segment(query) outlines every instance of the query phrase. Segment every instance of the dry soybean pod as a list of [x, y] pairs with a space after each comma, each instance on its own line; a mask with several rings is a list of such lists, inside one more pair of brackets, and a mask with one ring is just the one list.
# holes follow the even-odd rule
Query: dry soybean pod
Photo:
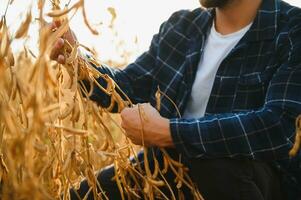
[[81, 136], [86, 136], [88, 134], [88, 130], [84, 130], [68, 127], [66, 127], [62, 125], [47, 125], [55, 128], [58, 130], [62, 130], [69, 133]]
[[50, 17], [55, 18], [59, 17], [64, 16], [70, 12], [71, 10], [76, 9], [76, 10], [81, 6], [82, 2], [82, 0], [80, 0], [71, 7], [67, 9], [67, 8], [62, 9], [64, 10], [55, 10], [48, 13], [46, 15]]
[[158, 90], [157, 91], [162, 95], [168, 99], [172, 104], [176, 110], [177, 113], [179, 118], [181, 118], [181, 114], [177, 105], [176, 104], [168, 95], [161, 91], [159, 87], [158, 86]]
[[113, 27], [114, 22], [117, 16], [115, 9], [112, 7], [111, 7], [107, 8], [107, 9], [111, 15], [112, 17], [110, 24], [110, 27]]
[[102, 200], [102, 195], [103, 197], [107, 200], [109, 200], [109, 199], [105, 193], [105, 192], [102, 188], [99, 182], [98, 183], [98, 179], [96, 179], [96, 183], [98, 188], [99, 188], [101, 194], [101, 196], [102, 194], [101, 198]]
[[158, 161], [156, 157], [155, 156], [154, 150], [152, 148], [152, 153], [154, 161], [155, 169], [154, 168], [154, 173], [152, 175], [152, 179], [156, 179], [160, 170], [159, 162]]
[[101, 91], [108, 95], [111, 95], [106, 89], [99, 84], [97, 80], [93, 77], [92, 79], [96, 86], [101, 90], [103, 90]]
[[65, 62], [67, 65], [70, 64], [75, 61], [75, 60], [78, 56], [78, 46], [79, 46], [77, 42], [74, 46], [71, 46], [67, 40], [63, 40], [66, 42], [64, 43], [69, 45], [68, 46], [72, 49], [71, 52], [69, 56], [65, 56], [66, 59]]
[[123, 170], [125, 169], [120, 169], [122, 170], [120, 174], [121, 182], [123, 186], [127, 196], [127, 199], [131, 199], [130, 194], [131, 194], [130, 192], [130, 188], [128, 184], [127, 185], [128, 181], [127, 183], [126, 178], [127, 175], [125, 171]]
[[176, 170], [173, 165], [170, 164], [170, 166], [169, 164], [170, 168], [176, 176], [176, 178], [180, 179], [190, 190], [193, 190], [193, 186], [187, 182], [184, 178], [185, 177], [181, 177]]
[[0, 30], [1, 30], [4, 23], [5, 18], [6, 17], [2, 16], [0, 22]]
[[73, 99], [74, 103], [73, 102], [73, 107], [71, 116], [70, 121], [72, 121], [74, 124], [74, 122], [78, 122], [80, 117], [80, 110], [79, 103], [77, 99], [76, 94]]
[[159, 85], [158, 88], [155, 94], [156, 102], [156, 107], [159, 112], [161, 108], [161, 95]]
[[83, 18], [84, 18], [84, 22], [92, 34], [97, 35], [99, 34], [99, 32], [93, 28], [92, 27], [89, 22], [87, 18], [86, 12], [85, 9], [84, 0], [80, 0], [82, 1], [82, 6], [81, 6]]
[[138, 104], [138, 109], [139, 115], [141, 126], [141, 130], [140, 130], [142, 138], [142, 144], [144, 151], [144, 162], [146, 174], [149, 177], [151, 177], [151, 172], [149, 167], [149, 163], [147, 153], [148, 155], [148, 149], [145, 147], [144, 142], [144, 131], [143, 120], [144, 122], [142, 115], [143, 112], [140, 104]]
[[119, 91], [126, 99], [127, 103], [129, 107], [133, 107], [133, 104], [129, 97], [125, 94], [125, 92], [118, 86], [119, 85], [115, 83], [115, 86]]
[[8, 51], [10, 46], [10, 41], [8, 33], [8, 29], [6, 25], [7, 24], [4, 24], [2, 30], [2, 34], [0, 36], [1, 36], [0, 41], [0, 59], [2, 59], [7, 56]]
[[50, 86], [56, 87], [56, 83], [54, 79], [53, 81], [52, 75], [51, 77], [49, 70], [49, 67], [47, 67], [49, 66], [45, 67], [44, 76], [45, 77], [47, 81], [50, 81], [48, 82], [52, 85]]
[[27, 33], [29, 29], [30, 24], [32, 19], [32, 15], [30, 10], [29, 10], [26, 17], [25, 21], [24, 21], [16, 32], [15, 37], [15, 39], [18, 39], [24, 37]]
[[109, 146], [109, 141], [108, 143], [107, 139], [105, 139], [102, 145], [99, 149], [102, 151], [107, 151]]
[[[70, 114], [75, 110], [73, 108], [69, 108], [68, 110], [63, 113], [60, 113], [59, 118], [60, 119], [64, 119], [68, 117], [69, 115], [70, 117]], [[73, 106], [75, 106], [74, 104]]]
[[86, 177], [88, 182], [92, 189], [94, 197], [94, 199], [96, 199], [95, 197], [97, 196], [96, 183], [96, 178], [93, 172], [93, 166], [89, 163], [87, 168], [85, 172]]
[[66, 170], [70, 167], [71, 161], [71, 157], [72, 157], [71, 153], [69, 154], [68, 154], [66, 159], [65, 160], [61, 169], [62, 174], [63, 173], [67, 171]]
[[109, 149], [116, 149], [116, 146], [113, 138], [108, 128], [101, 119], [100, 115], [98, 114], [100, 113], [95, 112], [96, 120], [98, 120], [98, 121], [102, 126], [104, 130], [104, 132], [106, 136], [107, 140], [109, 143]]
[[148, 178], [151, 178], [152, 176], [149, 164], [148, 155], [148, 148], [145, 147], [144, 140], [144, 128], [143, 123], [144, 125], [145, 116], [143, 115], [144, 111], [140, 104], [138, 104], [138, 109], [141, 126], [141, 130], [142, 140], [142, 144], [144, 152], [143, 157], [144, 155], [144, 166], [146, 174], [145, 185], [145, 186], [143, 190], [145, 194], [149, 194], [149, 199], [154, 199], [153, 192], [153, 190], [150, 184], [149, 183]]
[[[133, 171], [130, 167], [128, 171], [128, 172], [135, 183], [135, 186], [139, 188], [141, 192], [142, 189], [140, 188], [142, 188], [140, 184], [139, 183], [139, 182], [137, 178], [133, 173]], [[134, 192], [134, 195], [137, 196], [135, 197], [140, 199], [141, 197], [137, 194]]]
[[111, 112], [113, 109], [115, 105], [116, 101], [115, 96], [113, 95], [111, 95], [111, 98], [109, 107], [106, 108], [107, 111]]
[[168, 153], [164, 148], [160, 148], [160, 149], [163, 153], [165, 157], [166, 156], [169, 162], [173, 165], [177, 167], [183, 167], [183, 164], [174, 160], [170, 157]]
[[164, 181], [160, 180], [155, 180], [151, 178], [147, 178], [147, 180], [151, 183], [152, 187], [154, 185], [158, 187], [161, 187], [165, 185]]
[[168, 170], [169, 166], [168, 158], [164, 155], [163, 154], [164, 167], [162, 171], [163, 174], [166, 174]]
[[90, 187], [89, 189], [82, 200], [87, 200], [89, 196], [89, 195], [91, 192], [92, 190], [93, 192], [93, 187]]
[[124, 191], [122, 187], [121, 183], [119, 179], [118, 170], [118, 166], [117, 168], [118, 164], [118, 163], [115, 159], [114, 164], [115, 178], [116, 183], [120, 192], [120, 193], [122, 200], [125, 200], [124, 193]]
[[174, 193], [170, 185], [164, 176], [164, 175], [160, 170], [159, 172], [162, 178], [165, 183], [165, 184], [170, 192], [172, 199], [172, 200], [176, 200], [175, 194]]
[[17, 93], [17, 83], [16, 78], [13, 74], [12, 77], [13, 75], [12, 85], [13, 83], [11, 92], [10, 96], [10, 100], [8, 101], [12, 101], [16, 99]]
[[295, 140], [294, 144], [292, 148], [289, 152], [289, 156], [292, 157], [296, 156], [296, 155], [298, 152], [300, 148], [301, 142], [301, 115], [299, 115], [296, 120], [296, 131]]
[[[179, 189], [181, 188], [183, 184], [181, 179], [178, 179], [176, 187]], [[184, 177], [183, 174], [183, 168], [179, 168], [178, 171], [178, 173], [180, 177]]]
[[5, 172], [4, 173], [8, 174], [9, 172], [8, 168], [4, 160], [3, 155], [4, 154], [0, 154], [0, 160], [1, 170]]

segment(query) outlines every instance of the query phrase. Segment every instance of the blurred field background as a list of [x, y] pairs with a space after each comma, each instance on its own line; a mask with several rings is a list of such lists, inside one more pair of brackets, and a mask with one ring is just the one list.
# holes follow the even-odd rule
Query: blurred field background
[[[77, 14], [71, 22], [71, 26], [81, 43], [94, 48], [98, 54], [101, 61], [106, 61], [111, 60], [120, 65], [133, 61], [136, 57], [148, 48], [152, 37], [158, 31], [160, 24], [166, 20], [174, 12], [181, 9], [193, 9], [199, 6], [199, 0], [123, 0], [85, 0], [89, 21], [95, 25], [101, 34], [97, 36], [91, 34], [84, 24], [80, 14]], [[7, 21], [8, 25], [13, 30], [17, 28], [21, 22], [29, 7], [33, 5], [33, 10], [36, 10], [34, 1], [25, 1], [17, 0], [9, 9], [7, 16]], [[30, 35], [32, 39], [26, 42], [29, 47], [34, 50], [36, 48], [37, 28], [33, 26], [30, 31]], [[117, 15], [113, 29], [109, 29], [111, 16], [107, 9], [109, 7], [115, 8]], [[3, 14], [8, 0], [1, 0], [0, 9], [0, 15]], [[301, 0], [284, 0], [291, 4], [301, 7]], [[20, 42], [12, 45], [15, 52], [24, 45]]]

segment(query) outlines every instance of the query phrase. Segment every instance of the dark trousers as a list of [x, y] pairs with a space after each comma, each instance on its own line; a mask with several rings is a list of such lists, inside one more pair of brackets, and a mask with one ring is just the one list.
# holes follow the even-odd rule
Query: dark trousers
[[[188, 162], [187, 164], [190, 170], [190, 176], [197, 185], [203, 197], [207, 200], [283, 200], [280, 184], [280, 180], [277, 174], [268, 164], [260, 162], [247, 160], [236, 160], [226, 158], [226, 159], [198, 160], [198, 159]], [[106, 193], [110, 200], [117, 200], [121, 199], [117, 184], [111, 179], [114, 175], [114, 169], [112, 166], [101, 171], [97, 176], [97, 178], [102, 188]], [[83, 198], [89, 190], [89, 187], [87, 181], [83, 181], [80, 186], [80, 189], [76, 192]], [[171, 185], [174, 185], [174, 180], [175, 176], [172, 172], [168, 172], [165, 177]], [[184, 186], [183, 190], [185, 198], [189, 200], [193, 198], [190, 193], [189, 189]], [[78, 199], [73, 190], [70, 190], [71, 200], [76, 200]], [[143, 152], [140, 152], [138, 156], [143, 168]], [[160, 163], [162, 163], [162, 155], [158, 152], [156, 156]], [[153, 161], [150, 155], [149, 158], [151, 170], [153, 167]], [[92, 200], [93, 196], [91, 192], [88, 196], [88, 200]], [[163, 191], [168, 196], [170, 196], [168, 189]], [[175, 194], [177, 194], [177, 190], [173, 188]]]

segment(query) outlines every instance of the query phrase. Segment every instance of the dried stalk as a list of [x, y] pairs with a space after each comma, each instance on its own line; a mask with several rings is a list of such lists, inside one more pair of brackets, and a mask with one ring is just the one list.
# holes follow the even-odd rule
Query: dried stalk
[[[78, 49], [82, 44], [71, 45], [65, 40], [63, 52], [66, 59], [66, 64], [62, 65], [55, 63], [48, 58], [53, 45], [69, 28], [69, 22], [77, 11], [81, 9], [84, 22], [93, 34], [99, 34], [88, 22], [84, 5], [84, 0], [80, 0], [68, 8], [60, 9], [60, 0], [51, 0], [53, 9], [45, 14], [55, 20], [60, 20], [62, 25], [54, 32], [49, 29], [44, 18], [45, 0], [38, 0], [38, 6], [40, 27], [39, 32], [39, 52], [36, 56], [25, 46], [18, 55], [12, 53], [11, 46], [16, 39], [21, 40], [28, 37], [27, 33], [32, 22], [32, 13], [28, 12], [25, 19], [12, 37], [6, 24], [5, 15], [1, 18], [0, 25], [0, 144], [0, 163], [1, 199], [59, 199], [64, 192], [64, 198], [69, 199], [68, 188], [78, 188], [80, 181], [85, 177], [91, 187], [89, 191], [96, 199], [108, 199], [96, 179], [94, 171], [112, 163], [115, 167], [115, 179], [123, 199], [155, 199], [159, 198], [170, 199], [176, 199], [170, 183], [166, 181], [164, 174], [171, 169], [176, 175], [176, 183], [180, 191], [183, 184], [191, 189], [193, 193], [197, 193], [184, 165], [174, 160], [163, 150], [165, 168], [161, 169], [153, 151], [155, 169], [150, 171], [148, 157], [147, 159], [148, 149], [144, 147], [144, 172], [138, 160], [134, 147], [128, 139], [119, 143], [114, 137], [114, 129], [121, 133], [123, 132], [112, 117], [107, 115], [117, 104], [119, 112], [126, 107], [133, 106], [131, 100], [109, 76], [101, 73], [93, 67], [100, 64], [93, 58], [83, 58], [78, 53]], [[100, 108], [88, 98], [96, 87], [111, 97], [111, 105], [107, 108]], [[142, 124], [141, 134], [143, 135], [143, 122], [147, 120], [140, 105], [138, 105]], [[91, 90], [89, 91], [81, 84], [83, 77], [91, 83]], [[107, 83], [107, 88], [103, 87], [97, 82], [97, 78], [103, 78]], [[116, 17], [116, 11], [112, 8], [108, 8], [113, 21]], [[156, 98], [168, 97], [162, 92], [158, 90]], [[165, 187], [169, 189], [171, 197], [161, 191]], [[134, 156], [135, 164], [128, 158], [132, 155]], [[160, 109], [159, 99], [157, 108]], [[73, 14], [68, 18], [69, 13]], [[88, 194], [83, 198], [87, 198]]]

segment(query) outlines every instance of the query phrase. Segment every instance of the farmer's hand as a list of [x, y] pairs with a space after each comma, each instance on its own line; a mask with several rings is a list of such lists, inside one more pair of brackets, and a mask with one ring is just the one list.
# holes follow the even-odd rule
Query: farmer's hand
[[[71, 29], [67, 29], [69, 30], [64, 34], [62, 38], [58, 38], [54, 45], [50, 55], [51, 60], [55, 60], [59, 63], [64, 64], [65, 62], [65, 58], [63, 53], [63, 49], [65, 41], [63, 40], [67, 40], [73, 47], [76, 44], [77, 40], [77, 39], [74, 33]], [[54, 32], [55, 32], [55, 30], [61, 26], [61, 23], [58, 21], [54, 22], [53, 21], [50, 25], [50, 29]]]
[[[169, 121], [167, 118], [163, 118], [156, 109], [149, 104], [142, 104], [134, 106], [133, 108], [125, 108], [121, 113], [122, 122], [121, 124], [125, 131], [127, 137], [131, 139], [134, 144], [142, 145], [144, 140], [145, 147], [146, 146], [171, 147], [174, 146], [173, 143], [170, 132]], [[141, 131], [143, 127], [143, 132]]]

